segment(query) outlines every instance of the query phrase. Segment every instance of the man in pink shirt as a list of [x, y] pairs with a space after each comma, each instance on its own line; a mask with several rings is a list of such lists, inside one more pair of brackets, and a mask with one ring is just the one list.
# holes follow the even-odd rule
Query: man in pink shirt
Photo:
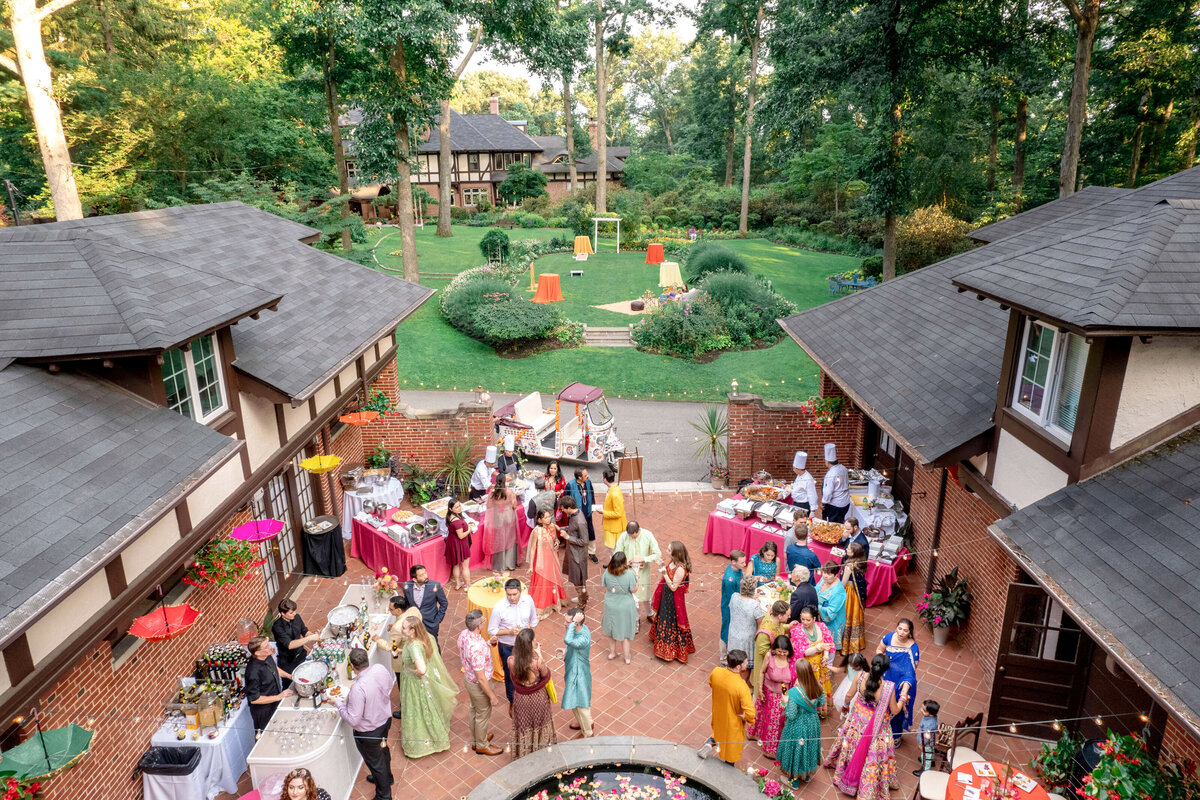
[[394, 677], [385, 665], [370, 664], [366, 649], [356, 648], [349, 653], [349, 661], [355, 672], [355, 679], [343, 702], [340, 697], [337, 703], [337, 713], [352, 727], [354, 742], [369, 771], [368, 781], [375, 785], [375, 800], [392, 800], [391, 788], [394, 780], [390, 762], [390, 749], [385, 746], [392, 719], [390, 696]]
[[468, 612], [465, 621], [465, 629], [460, 633], [457, 642], [464, 673], [464, 683], [470, 699], [471, 709], [470, 717], [473, 749], [479, 754], [494, 756], [503, 752], [502, 748], [489, 744], [492, 737], [488, 730], [492, 709], [496, 701], [491, 689], [490, 683], [493, 666], [490, 647], [480, 632], [483, 621], [482, 611], [476, 609]]

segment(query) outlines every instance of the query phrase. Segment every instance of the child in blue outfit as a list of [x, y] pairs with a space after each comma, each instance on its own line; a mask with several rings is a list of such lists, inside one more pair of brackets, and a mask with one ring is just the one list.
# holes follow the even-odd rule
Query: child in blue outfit
[[926, 699], [922, 705], [921, 718], [918, 728], [918, 735], [921, 748], [921, 763], [919, 768], [913, 771], [913, 775], [920, 775], [923, 770], [932, 770], [938, 733], [938, 721], [937, 716], [940, 710], [940, 705], [936, 700]]

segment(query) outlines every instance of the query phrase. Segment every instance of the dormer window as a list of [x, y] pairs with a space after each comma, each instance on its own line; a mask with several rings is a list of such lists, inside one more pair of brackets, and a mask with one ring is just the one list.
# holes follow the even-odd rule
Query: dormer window
[[227, 408], [226, 396], [221, 377], [221, 367], [215, 335], [208, 335], [191, 341], [187, 349], [181, 348], [165, 352], [161, 368], [168, 408], [190, 417], [203, 424], [210, 422]]
[[1081, 337], [1030, 318], [1026, 324], [1020, 348], [1012, 408], [1062, 441], [1069, 442], [1075, 426], [1089, 346]]

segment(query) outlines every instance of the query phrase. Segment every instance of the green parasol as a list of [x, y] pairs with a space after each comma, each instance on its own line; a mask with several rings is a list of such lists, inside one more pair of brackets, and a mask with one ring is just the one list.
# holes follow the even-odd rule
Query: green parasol
[[27, 781], [44, 780], [53, 777], [78, 762], [89, 751], [93, 733], [73, 723], [67, 726], [43, 732], [39, 729], [30, 739], [0, 754], [0, 771], [11, 774], [18, 779]]

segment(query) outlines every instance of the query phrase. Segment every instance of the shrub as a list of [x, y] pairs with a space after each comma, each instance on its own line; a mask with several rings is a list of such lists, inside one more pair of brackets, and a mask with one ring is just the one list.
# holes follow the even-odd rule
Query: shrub
[[882, 277], [883, 258], [882, 255], [874, 255], [863, 259], [860, 266], [862, 273], [865, 277], [878, 279]]
[[474, 213], [467, 222], [468, 226], [477, 227], [487, 227], [493, 225], [498, 218], [496, 215], [485, 213]]
[[748, 347], [760, 343], [773, 343], [781, 338], [783, 330], [775, 321], [796, 312], [797, 306], [773, 291], [759, 279], [748, 275], [734, 272], [718, 272], [709, 275], [699, 286], [722, 310], [730, 337], [735, 347]]
[[687, 263], [687, 278], [689, 283], [696, 283], [710, 273], [721, 271], [731, 271], [743, 273], [749, 272], [746, 262], [739, 256], [721, 245], [709, 244], [698, 252], [693, 252], [690, 256]]
[[915, 270], [971, 248], [971, 244], [966, 235], [971, 229], [972, 225], [954, 217], [938, 206], [928, 206], [916, 210], [900, 219], [897, 226], [897, 248], [896, 269], [898, 274]]
[[547, 222], [547, 226], [551, 228], [564, 228], [568, 227], [567, 217], [563, 216], [556, 216], [548, 218]]
[[480, 239], [479, 248], [485, 259], [492, 259], [498, 256], [502, 260], [508, 258], [510, 247], [510, 238], [503, 230], [490, 230]]
[[532, 303], [525, 298], [507, 293], [503, 296], [491, 295], [484, 298], [485, 302], [477, 306], [472, 313], [471, 322], [477, 333], [476, 338], [499, 349], [503, 349], [527, 342], [544, 339], [562, 320], [561, 312], [552, 305]]
[[520, 227], [529, 229], [534, 228], [547, 227], [546, 219], [536, 213], [528, 213], [523, 215], [520, 221]]
[[721, 217], [720, 224], [722, 228], [739, 230], [740, 219], [739, 215], [727, 214]]
[[493, 211], [493, 206], [489, 199], [481, 196], [476, 199], [476, 211], [482, 213], [487, 213]]
[[641, 322], [633, 328], [632, 337], [640, 349], [694, 360], [707, 351], [725, 349], [732, 346], [721, 310], [715, 303], [704, 298], [692, 301], [664, 303], [656, 310], [644, 316]]
[[480, 338], [474, 324], [473, 317], [476, 309], [485, 303], [487, 297], [494, 295], [508, 295], [512, 290], [511, 284], [501, 279], [477, 272], [473, 277], [452, 288], [448, 286], [443, 292], [441, 306], [443, 314], [449, 323], [458, 330], [474, 338]]
[[457, 206], [452, 206], [450, 209], [450, 217], [452, 221], [467, 221], [471, 216], [471, 212], [465, 208]]

